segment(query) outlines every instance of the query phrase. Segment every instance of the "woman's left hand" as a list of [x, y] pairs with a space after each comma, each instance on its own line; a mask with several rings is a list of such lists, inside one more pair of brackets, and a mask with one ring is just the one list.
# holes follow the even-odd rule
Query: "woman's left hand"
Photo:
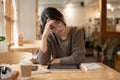
[[50, 63], [51, 64], [60, 64], [60, 59], [52, 59]]

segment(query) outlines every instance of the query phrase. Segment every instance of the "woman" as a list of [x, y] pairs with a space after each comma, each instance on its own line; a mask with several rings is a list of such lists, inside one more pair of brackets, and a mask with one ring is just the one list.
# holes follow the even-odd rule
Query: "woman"
[[[38, 60], [40, 64], [49, 64], [47, 63], [52, 64], [79, 64], [85, 60], [85, 55], [86, 51], [84, 43], [84, 38], [83, 31], [80, 29], [76, 27], [70, 27], [66, 26], [66, 23], [65, 23], [63, 15], [56, 9], [51, 7], [46, 8], [44, 11], [43, 11], [41, 15], [41, 19], [43, 26], [42, 42], [42, 44], [41, 44], [39, 52], [37, 56]], [[52, 60], [51, 58], [52, 55]]]

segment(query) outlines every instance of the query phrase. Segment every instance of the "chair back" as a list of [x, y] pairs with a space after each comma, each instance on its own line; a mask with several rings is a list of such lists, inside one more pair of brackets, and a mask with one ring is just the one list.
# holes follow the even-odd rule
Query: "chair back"
[[1, 63], [6, 64], [17, 64], [22, 60], [28, 60], [32, 59], [32, 53], [26, 52], [0, 52], [0, 65]]

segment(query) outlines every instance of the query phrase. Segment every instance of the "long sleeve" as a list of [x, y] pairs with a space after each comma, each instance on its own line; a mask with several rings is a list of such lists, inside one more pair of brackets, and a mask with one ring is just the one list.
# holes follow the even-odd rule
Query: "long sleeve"
[[44, 54], [39, 48], [39, 51], [37, 55], [37, 59], [40, 64], [46, 64], [50, 61], [51, 55], [51, 51], [52, 53], [51, 48], [49, 44], [47, 44], [47, 50]]
[[84, 35], [82, 30], [80, 29], [78, 30], [74, 32], [73, 31], [72, 40], [72, 46], [71, 44], [72, 50], [72, 55], [67, 57], [64, 57], [60, 58], [61, 65], [62, 64], [79, 64], [85, 60], [85, 55], [86, 51], [84, 41]]

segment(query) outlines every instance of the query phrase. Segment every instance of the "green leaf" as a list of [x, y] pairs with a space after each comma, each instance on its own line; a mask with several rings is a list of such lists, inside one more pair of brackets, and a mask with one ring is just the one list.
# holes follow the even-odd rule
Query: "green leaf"
[[111, 48], [107, 51], [107, 55], [105, 56], [109, 59], [107, 60], [111, 60], [113, 58], [114, 48], [113, 47]]
[[111, 43], [110, 45], [114, 47], [117, 45], [118, 45], [119, 41], [118, 39], [114, 39]]
[[4, 41], [5, 39], [5, 37], [4, 36], [0, 36], [0, 41]]
[[107, 39], [102, 47], [102, 51], [103, 51], [107, 48], [108, 44], [110, 41], [110, 39]]

